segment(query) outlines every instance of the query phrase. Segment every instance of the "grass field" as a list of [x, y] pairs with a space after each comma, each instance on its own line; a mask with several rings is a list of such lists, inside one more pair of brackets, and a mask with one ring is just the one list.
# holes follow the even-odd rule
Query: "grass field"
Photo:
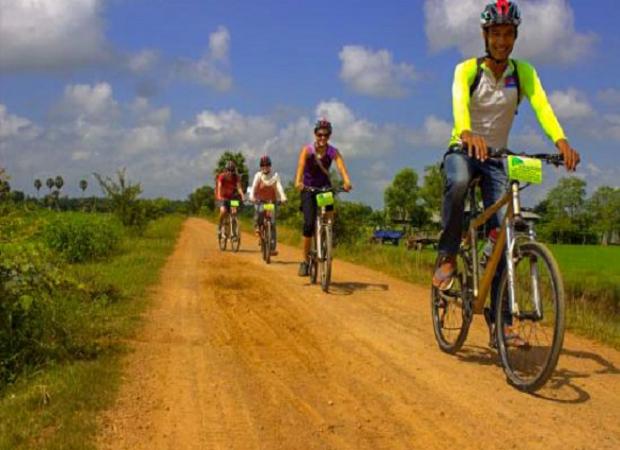
[[96, 414], [112, 402], [120, 380], [120, 360], [124, 347], [121, 342], [132, 335], [140, 321], [140, 315], [149, 302], [148, 287], [157, 281], [160, 270], [173, 247], [184, 217], [178, 216], [168, 216], [151, 223], [144, 236], [125, 241], [120, 251], [113, 258], [97, 262], [71, 265], [70, 270], [82, 280], [87, 280], [96, 286], [109, 290], [109, 301], [91, 309], [88, 316], [80, 317], [83, 326], [80, 331], [82, 339], [89, 339], [98, 350], [91, 358], [57, 363], [45, 366], [23, 376], [14, 384], [0, 392], [0, 449], [78, 449], [93, 448], [92, 440], [96, 431]]

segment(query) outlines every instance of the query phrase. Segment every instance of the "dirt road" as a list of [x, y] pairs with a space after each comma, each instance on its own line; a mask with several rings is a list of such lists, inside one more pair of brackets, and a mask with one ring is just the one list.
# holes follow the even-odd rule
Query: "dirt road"
[[568, 334], [554, 379], [536, 396], [525, 395], [507, 385], [495, 354], [488, 347], [482, 318], [476, 317], [466, 345], [458, 357], [441, 353], [435, 344], [429, 311], [428, 290], [352, 264], [335, 261], [333, 294], [327, 295], [305, 278], [296, 277], [299, 250], [280, 246], [280, 254], [269, 267], [260, 260], [255, 239], [245, 234], [239, 254], [218, 251], [214, 226], [197, 218], [186, 221], [179, 241], [162, 274], [153, 305], [126, 361], [125, 378], [116, 406], [103, 415], [100, 448], [157, 449], [255, 449], [545, 448], [620, 448], [620, 352]]

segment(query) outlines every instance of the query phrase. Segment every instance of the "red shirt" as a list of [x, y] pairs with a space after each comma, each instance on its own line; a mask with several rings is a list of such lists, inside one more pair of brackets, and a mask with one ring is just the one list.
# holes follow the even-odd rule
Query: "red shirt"
[[229, 175], [225, 173], [220, 173], [217, 178], [217, 183], [220, 187], [219, 198], [227, 200], [234, 198], [237, 191], [237, 185], [240, 178], [236, 175]]

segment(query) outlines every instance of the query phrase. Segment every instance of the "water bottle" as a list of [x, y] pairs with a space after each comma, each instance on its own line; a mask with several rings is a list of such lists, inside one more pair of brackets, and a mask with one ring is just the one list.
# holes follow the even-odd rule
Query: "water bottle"
[[481, 258], [480, 260], [482, 267], [485, 267], [492, 254], [499, 232], [497, 228], [493, 228], [489, 233], [485, 244], [483, 248]]

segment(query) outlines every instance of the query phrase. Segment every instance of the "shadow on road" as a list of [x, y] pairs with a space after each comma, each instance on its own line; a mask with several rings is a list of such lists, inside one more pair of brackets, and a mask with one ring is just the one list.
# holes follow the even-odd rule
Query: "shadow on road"
[[[620, 375], [620, 370], [615, 365], [598, 354], [585, 351], [577, 351], [569, 349], [562, 349], [559, 365], [561, 366], [562, 358], [570, 357], [580, 359], [589, 359], [600, 367], [594, 370], [581, 372], [561, 367], [556, 369], [551, 377], [543, 388], [532, 395], [541, 399], [564, 404], [580, 404], [589, 401], [591, 396], [582, 386], [578, 386], [576, 381], [586, 379], [592, 376], [604, 374]], [[457, 358], [462, 361], [481, 365], [501, 367], [498, 354], [489, 348], [478, 346], [466, 346], [456, 354]]]
[[332, 282], [330, 285], [329, 292], [330, 294], [339, 295], [351, 295], [356, 292], [361, 291], [388, 291], [390, 287], [386, 284], [364, 283], [358, 282]]

